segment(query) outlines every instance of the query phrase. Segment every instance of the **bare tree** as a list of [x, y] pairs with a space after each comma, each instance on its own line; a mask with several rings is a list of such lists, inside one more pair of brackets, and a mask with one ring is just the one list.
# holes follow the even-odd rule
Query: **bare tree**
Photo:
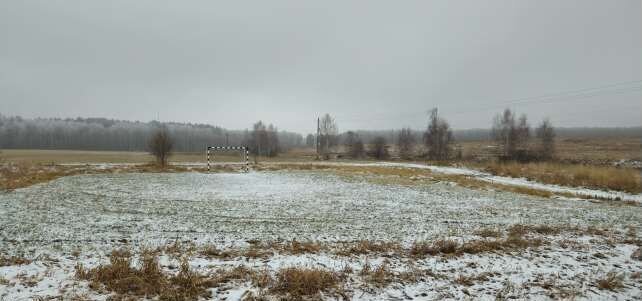
[[257, 157], [265, 153], [265, 149], [267, 146], [267, 132], [265, 124], [260, 120], [253, 124], [252, 130], [249, 135], [249, 140], [247, 143], [250, 153], [254, 156], [254, 160], [256, 164], [257, 161]]
[[427, 130], [424, 134], [424, 143], [428, 150], [428, 157], [433, 160], [446, 160], [449, 158], [453, 142], [454, 142], [453, 134], [447, 121], [439, 117], [437, 108], [433, 108], [430, 113], [429, 122]]
[[492, 137], [496, 141], [499, 146], [501, 150], [502, 157], [506, 158], [510, 158], [514, 153], [516, 148], [515, 141], [516, 140], [515, 133], [515, 119], [513, 114], [509, 109], [505, 109], [503, 113], [495, 116], [493, 122], [493, 126], [491, 132]]
[[319, 138], [318, 136], [319, 150], [320, 154], [323, 155], [323, 159], [329, 159], [329, 154], [332, 148], [336, 147], [338, 140], [338, 127], [333, 117], [326, 113], [320, 120], [319, 127]]
[[398, 139], [398, 143], [397, 143], [399, 151], [399, 156], [403, 159], [411, 159], [414, 152], [414, 148], [416, 141], [411, 129], [409, 128], [402, 128], [399, 134]]
[[361, 139], [358, 134], [352, 131], [348, 131], [346, 134], [344, 143], [347, 153], [348, 157], [355, 159], [361, 158], [365, 155], [364, 145]]
[[553, 157], [555, 150], [555, 141], [554, 143], [555, 136], [555, 132], [551, 122], [547, 117], [541, 123], [536, 130], [536, 136], [539, 141], [538, 152], [538, 158], [545, 160], [549, 160]]
[[148, 143], [149, 152], [155, 157], [157, 163], [162, 167], [167, 166], [169, 155], [170, 157], [173, 149], [173, 141], [166, 127], [163, 125], [156, 130], [152, 136]]
[[267, 152], [267, 156], [269, 157], [273, 157], [277, 156], [280, 152], [280, 147], [277, 127], [271, 124], [270, 124], [267, 129], [268, 147]]
[[312, 134], [308, 134], [306, 137], [305, 142], [306, 146], [310, 147], [314, 147], [315, 145], [315, 136]]
[[508, 109], [505, 109], [503, 113], [495, 116], [492, 129], [491, 134], [494, 139], [498, 144], [501, 150], [501, 158], [506, 159], [523, 161], [527, 161], [531, 159], [531, 156], [529, 148], [530, 134], [530, 126], [528, 123], [526, 114], [522, 114], [517, 122], [515, 120], [515, 114]]
[[274, 125], [270, 124], [266, 126], [261, 120], [252, 125], [253, 127], [252, 131], [249, 135], [249, 139], [247, 143], [250, 149], [250, 153], [254, 155], [256, 163], [257, 156], [263, 156], [272, 157], [277, 156], [280, 151], [280, 147], [278, 135], [278, 129]]
[[515, 129], [515, 140], [516, 138], [515, 145], [516, 151], [522, 154], [522, 155], [528, 152], [530, 136], [530, 126], [528, 123], [526, 114], [522, 114], [519, 119], [519, 120]]
[[373, 139], [370, 145], [370, 155], [379, 160], [389, 158], [388, 146], [386, 144], [386, 139], [382, 136], [378, 136]]

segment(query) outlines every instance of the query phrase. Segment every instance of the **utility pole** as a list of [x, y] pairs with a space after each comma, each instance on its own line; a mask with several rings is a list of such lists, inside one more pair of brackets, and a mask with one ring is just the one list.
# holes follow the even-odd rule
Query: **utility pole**
[[316, 144], [316, 148], [317, 160], [319, 160], [320, 142], [320, 119], [318, 116], [317, 121], [317, 127]]

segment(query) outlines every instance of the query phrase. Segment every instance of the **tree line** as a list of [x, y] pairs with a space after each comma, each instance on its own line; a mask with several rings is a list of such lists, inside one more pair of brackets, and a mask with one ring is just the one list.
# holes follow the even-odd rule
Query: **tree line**
[[[257, 147], [251, 146], [261, 146], [261, 155], [275, 155], [279, 152], [303, 145], [303, 138], [301, 134], [284, 131], [278, 131], [274, 125], [263, 125], [260, 121], [251, 130], [229, 130], [219, 127], [205, 124], [168, 122], [164, 123], [156, 121], [145, 122], [120, 120], [101, 118], [77, 118], [73, 119], [43, 118], [28, 119], [17, 116], [5, 116], [0, 113], [0, 148], [11, 149], [67, 149], [90, 150], [133, 151], [149, 151], [149, 141], [159, 128], [163, 127], [172, 141], [174, 151], [183, 152], [203, 152], [206, 146], [219, 145], [249, 145], [253, 152], [259, 151]], [[257, 130], [261, 133], [254, 135]]]
[[[363, 132], [348, 131], [342, 134], [338, 134], [338, 127], [335, 120], [328, 113], [321, 118], [318, 138], [311, 134], [306, 137], [306, 143], [309, 147], [316, 143], [317, 151], [324, 159], [328, 159], [333, 153], [338, 157], [344, 156], [355, 159], [370, 157], [377, 159], [386, 159], [390, 157], [390, 148], [394, 146], [399, 157], [408, 160], [418, 158], [424, 158], [432, 160], [449, 160], [455, 158], [461, 158], [461, 148], [455, 147], [456, 138], [447, 120], [440, 116], [438, 111], [436, 107], [429, 112], [426, 129], [422, 132], [416, 132], [409, 128], [403, 128], [399, 131], [379, 132], [372, 136], [372, 132]], [[495, 141], [497, 148], [497, 155], [500, 160], [532, 161], [552, 159], [555, 149], [555, 130], [549, 119], [544, 119], [533, 131], [525, 114], [518, 116], [507, 108], [501, 113], [496, 115], [492, 122], [492, 127], [488, 132], [488, 137]], [[371, 135], [365, 144], [364, 138], [367, 134]], [[337, 151], [340, 145], [343, 151]]]

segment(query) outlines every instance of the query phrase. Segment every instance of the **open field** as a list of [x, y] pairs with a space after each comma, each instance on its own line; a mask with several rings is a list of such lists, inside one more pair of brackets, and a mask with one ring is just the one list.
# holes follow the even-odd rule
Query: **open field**
[[260, 158], [249, 173], [240, 173], [241, 161], [238, 154], [217, 154], [213, 172], [206, 174], [203, 154], [176, 153], [168, 170], [145, 163], [152, 160], [146, 153], [30, 150], [4, 150], [0, 179], [6, 191], [0, 193], [0, 300], [62, 299], [66, 300], [149, 299], [170, 300], [382, 300], [491, 300], [516, 299], [633, 300], [642, 298], [642, 209], [638, 170], [607, 166], [560, 163], [508, 164], [461, 162], [447, 167], [416, 162], [316, 161], [309, 149], [300, 149], [276, 158]]
[[[469, 189], [446, 181], [428, 181], [415, 186], [396, 182], [399, 173], [418, 173], [405, 170], [371, 173], [354, 165], [353, 172], [328, 172], [321, 170], [294, 170], [256, 171], [248, 173], [118, 173], [69, 176], [0, 195], [0, 297], [9, 300], [27, 300], [32, 297], [61, 296], [67, 299], [104, 299], [108, 296], [136, 296], [142, 292], [131, 288], [131, 281], [165, 290], [146, 290], [145, 294], [169, 298], [169, 291], [180, 292], [179, 299], [194, 299], [199, 296], [215, 299], [237, 300], [251, 297], [269, 300], [282, 298], [295, 300], [303, 296], [326, 299], [345, 298], [356, 300], [408, 299], [420, 300], [521, 298], [545, 300], [564, 298], [587, 299], [635, 299], [640, 297], [642, 263], [634, 252], [639, 252], [642, 210], [641, 206], [614, 206], [606, 202], [545, 198], [492, 190]], [[139, 268], [149, 272], [156, 264], [158, 268], [157, 278], [138, 278]], [[133, 255], [110, 255], [113, 250], [127, 249]], [[117, 262], [129, 262], [132, 270], [123, 271]], [[297, 287], [295, 279], [303, 279], [312, 286]], [[146, 268], [138, 264], [147, 261]]]
[[[599, 139], [563, 138], [556, 140], [555, 144], [556, 148], [555, 157], [559, 160], [570, 163], [579, 163], [591, 165], [610, 165], [621, 160], [642, 162], [642, 141], [638, 138], [601, 138]], [[463, 153], [464, 157], [486, 157], [492, 155], [493, 142], [489, 141], [464, 141], [459, 143], [463, 148]]]
[[[588, 165], [612, 165], [620, 160], [642, 162], [642, 140], [633, 138], [572, 139], [570, 138], [556, 139], [556, 158], [567, 163], [580, 163]], [[97, 151], [58, 150], [37, 150], [3, 149], [1, 155], [6, 161], [14, 162], [27, 161], [33, 163], [141, 163], [151, 162], [153, 158], [147, 152]], [[462, 146], [464, 157], [474, 157], [478, 156], [485, 157], [492, 155], [492, 141], [464, 141], [457, 143]], [[260, 161], [304, 161], [315, 160], [314, 148], [300, 148], [291, 150], [275, 158], [260, 158]], [[174, 162], [201, 162], [205, 160], [204, 151], [196, 153], [177, 153], [170, 159]], [[225, 159], [234, 160], [236, 157], [236, 153], [220, 153]]]
[[[146, 163], [153, 162], [153, 158], [149, 153], [143, 152], [111, 151], [93, 151], [71, 150], [34, 150], [12, 149], [3, 149], [0, 153], [0, 157], [6, 161], [16, 163], [23, 162], [41, 164], [98, 163], [137, 163], [141, 164]], [[259, 161], [287, 161], [292, 160], [301, 161], [314, 160], [314, 152], [308, 149], [294, 149], [283, 155], [275, 158], [260, 157]], [[175, 153], [170, 159], [171, 162], [206, 162], [205, 151], [196, 153]], [[235, 151], [228, 152], [219, 152], [213, 153], [215, 160], [229, 162], [241, 161], [239, 152]]]
[[[471, 159], [451, 162], [435, 162], [442, 164], [455, 164], [488, 172], [495, 175], [529, 179], [549, 184], [607, 190], [615, 190], [636, 193], [642, 192], [640, 165], [640, 146], [638, 140], [620, 138], [612, 141], [572, 139], [564, 139], [559, 142], [558, 161], [523, 164], [517, 163], [498, 163], [493, 160], [476, 161]], [[3, 150], [0, 156], [5, 162], [23, 164], [42, 164], [46, 165], [59, 164], [67, 165], [72, 164], [146, 164], [152, 162], [153, 158], [149, 154], [142, 152], [82, 151], [64, 150]], [[276, 158], [258, 157], [257, 162], [290, 162], [297, 163], [314, 162], [316, 157], [313, 149], [309, 148], [292, 149]], [[192, 164], [205, 162], [204, 153], [175, 153], [169, 160], [175, 164]], [[212, 163], [229, 162], [243, 162], [238, 152], [212, 152]], [[489, 142], [464, 142], [466, 157], [470, 157], [470, 153], [481, 154], [488, 154]], [[343, 159], [339, 162], [376, 162], [371, 160], [347, 160]], [[574, 148], [578, 148], [577, 152], [570, 152]], [[251, 157], [250, 161], [254, 164], [255, 158]]]

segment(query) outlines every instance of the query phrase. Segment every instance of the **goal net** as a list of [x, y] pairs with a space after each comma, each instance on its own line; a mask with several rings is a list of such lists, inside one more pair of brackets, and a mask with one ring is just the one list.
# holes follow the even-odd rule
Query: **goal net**
[[249, 149], [245, 146], [208, 146], [206, 150], [207, 154], [207, 170], [210, 171], [212, 163], [214, 159], [214, 153], [218, 152], [222, 152], [237, 151], [240, 153], [241, 160], [244, 160], [244, 171], [247, 172], [249, 171]]

